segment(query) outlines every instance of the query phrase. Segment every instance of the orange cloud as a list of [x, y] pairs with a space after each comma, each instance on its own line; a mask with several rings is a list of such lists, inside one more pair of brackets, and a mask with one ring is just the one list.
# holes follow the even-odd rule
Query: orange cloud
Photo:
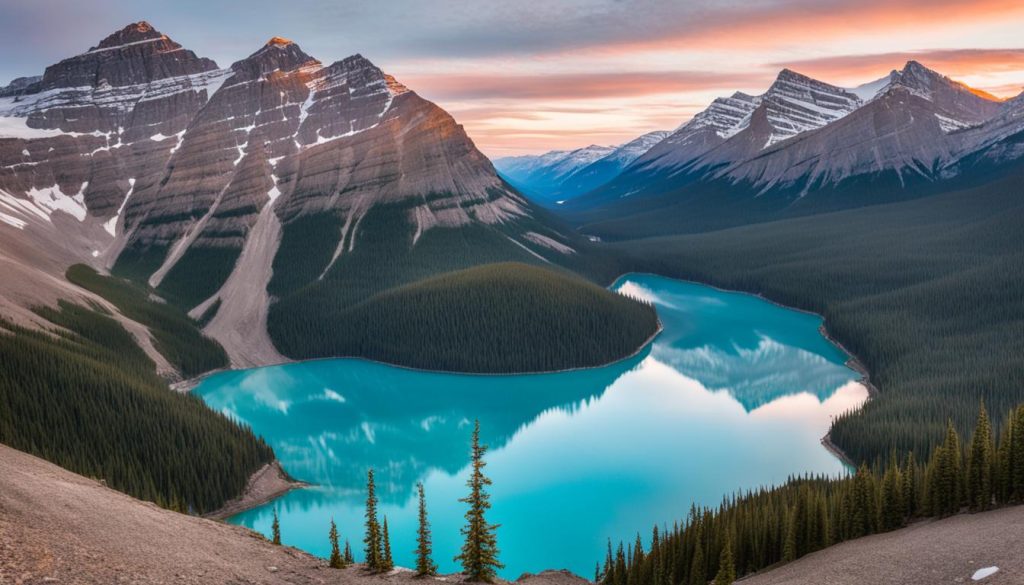
[[495, 98], [506, 100], [573, 99], [608, 98], [665, 94], [721, 89], [754, 83], [768, 85], [775, 74], [757, 73], [698, 71], [673, 71], [651, 72], [627, 72], [538, 75], [504, 75], [500, 74], [409, 76], [402, 76], [402, 81], [423, 95], [440, 100], [465, 100]]
[[761, 49], [800, 44], [807, 47], [813, 41], [833, 42], [840, 38], [862, 37], [866, 34], [876, 35], [897, 34], [906, 37], [914, 31], [942, 26], [955, 27], [978, 23], [1000, 23], [1024, 14], [1024, 3], [1019, 0], [872, 0], [838, 0], [834, 1], [799, 1], [782, 4], [768, 3], [756, 5], [750, 2], [741, 3], [730, 9], [709, 9], [688, 19], [635, 38], [626, 37], [605, 43], [579, 47], [576, 51], [623, 53], [654, 50]]

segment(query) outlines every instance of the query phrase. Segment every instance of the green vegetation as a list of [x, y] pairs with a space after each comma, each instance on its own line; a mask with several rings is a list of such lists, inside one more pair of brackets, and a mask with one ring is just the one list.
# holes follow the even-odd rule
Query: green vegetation
[[[986, 429], [988, 422], [983, 406], [979, 415], [971, 448], [961, 452], [959, 437], [951, 423], [944, 443], [934, 450], [927, 466], [916, 465], [912, 451], [901, 461], [891, 455], [889, 465], [873, 471], [863, 464], [854, 475], [841, 478], [809, 477], [792, 479], [782, 486], [753, 491], [725, 499], [717, 509], [692, 509], [686, 522], [661, 532], [655, 526], [649, 549], [646, 553], [638, 536], [635, 544], [625, 549], [621, 543], [614, 555], [610, 544], [599, 580], [605, 585], [705, 585], [708, 575], [716, 575], [714, 583], [731, 583], [736, 574], [744, 575], [783, 562], [787, 562], [842, 541], [896, 529], [917, 518], [946, 516], [961, 511], [966, 505], [978, 510], [1001, 504], [1024, 503], [1024, 452], [1015, 449], [1024, 444], [1024, 404], [1008, 416], [997, 449]], [[975, 480], [976, 471], [984, 469], [995, 481], [987, 483]], [[986, 449], [976, 448], [984, 442]]]
[[161, 294], [173, 303], [188, 310], [200, 304], [218, 291], [230, 275], [241, 253], [241, 247], [199, 247], [193, 246], [187, 250], [180, 260], [174, 265], [161, 282], [157, 289]]
[[499, 526], [488, 523], [485, 514], [491, 506], [486, 488], [492, 482], [483, 472], [486, 462], [482, 459], [488, 447], [480, 444], [479, 436], [480, 430], [479, 419], [474, 424], [471, 447], [472, 471], [466, 485], [471, 489], [469, 496], [458, 501], [468, 504], [469, 508], [465, 514], [466, 524], [460, 531], [465, 538], [460, 554], [453, 560], [461, 562], [464, 573], [468, 581], [492, 583], [496, 577], [496, 570], [504, 567], [498, 560], [499, 551], [497, 545], [496, 530]]
[[437, 567], [432, 558], [432, 540], [427, 512], [424, 488], [422, 482], [417, 484], [418, 500], [418, 528], [417, 533], [416, 566], [415, 568], [417, 577], [423, 577], [435, 575], [437, 571]]
[[102, 479], [113, 488], [166, 507], [196, 513], [211, 512], [242, 492], [250, 475], [274, 457], [271, 449], [248, 429], [207, 408], [199, 398], [172, 392], [156, 374], [154, 365], [120, 324], [102, 311], [61, 302], [57, 308], [40, 307], [36, 313], [56, 326], [50, 331], [29, 330], [0, 319], [0, 438], [0, 442], [48, 460], [77, 473]]
[[367, 493], [365, 517], [364, 558], [367, 569], [374, 572], [380, 572], [384, 565], [382, 537], [377, 511], [378, 502], [375, 491], [374, 472], [372, 468], [367, 472]]
[[195, 322], [177, 307], [153, 299], [151, 291], [135, 283], [121, 278], [101, 275], [86, 265], [77, 264], [70, 267], [65, 274], [69, 281], [99, 295], [113, 304], [127, 317], [146, 326], [152, 335], [156, 349], [187, 378], [228, 365], [228, 359], [222, 348], [214, 341], [202, 335]]
[[1016, 172], [985, 185], [921, 199], [707, 233], [640, 240], [613, 245], [627, 258], [623, 268], [652, 272], [760, 294], [784, 304], [820, 313], [825, 317], [829, 332], [864, 363], [880, 393], [860, 410], [840, 417], [832, 427], [831, 440], [855, 461], [884, 461], [892, 451], [912, 451], [923, 460], [944, 438], [949, 417], [962, 435], [969, 428], [980, 398], [994, 412], [1004, 412], [1024, 398], [1024, 276], [1024, 240], [1020, 236], [1024, 218], [1024, 168]]
[[281, 545], [281, 537], [280, 524], [276, 506], [275, 506], [273, 510], [272, 531], [272, 543], [276, 545]]
[[394, 567], [390, 543], [390, 539], [387, 519], [386, 515], [383, 520], [382, 541], [383, 550], [381, 555], [382, 560], [380, 568], [380, 572], [387, 573], [391, 571]]
[[324, 309], [319, 318], [333, 327], [313, 326], [301, 320], [272, 321], [279, 349], [287, 355], [308, 357], [357, 356], [428, 369], [474, 372], [544, 371], [603, 364], [625, 357], [638, 349], [658, 329], [657, 316], [653, 307], [606, 290], [567, 273], [521, 264], [506, 263], [482, 266], [442, 275], [380, 293], [352, 306]]
[[330, 522], [329, 539], [331, 549], [331, 553], [329, 559], [329, 566], [332, 568], [339, 569], [344, 568], [346, 564], [341, 552], [337, 527], [332, 517]]
[[[456, 298], [469, 286], [456, 278], [435, 282], [416, 293], [413, 284], [433, 277], [491, 263], [512, 262], [578, 271], [592, 277], [614, 277], [615, 262], [605, 254], [595, 254], [590, 243], [574, 235], [568, 243], [577, 253], [563, 254], [527, 240], [520, 233], [528, 230], [562, 242], [566, 239], [539, 221], [527, 218], [517, 220], [514, 226], [471, 224], [454, 229], [433, 228], [417, 236], [408, 219], [409, 207], [400, 205], [377, 205], [345, 232], [344, 251], [330, 264], [346, 222], [329, 213], [286, 220], [268, 291], [275, 299], [268, 316], [268, 331], [279, 351], [295, 359], [341, 356], [362, 356], [411, 366], [482, 372], [500, 372], [559, 369], [608, 361], [626, 355], [636, 348], [600, 347], [592, 354], [563, 346], [568, 338], [579, 344], [580, 337], [559, 338], [559, 331], [573, 333], [570, 315], [550, 311], [556, 330], [546, 330], [551, 323], [534, 321], [533, 335], [545, 335], [539, 348], [530, 338], [514, 339], [512, 334], [501, 335], [513, 345], [505, 347], [487, 338], [496, 331], [521, 331], [532, 317], [520, 318], [505, 302], [503, 291], [487, 283], [468, 300]], [[466, 310], [484, 320], [479, 325], [463, 318], [461, 330], [447, 322]], [[427, 303], [420, 308], [396, 305], [394, 300], [414, 297]], [[595, 345], [619, 343], [606, 334], [607, 339], [590, 341]], [[520, 288], [537, 285], [538, 279], [531, 277]], [[444, 334], [427, 331], [436, 324], [444, 328]], [[574, 351], [589, 359], [585, 364], [573, 355]], [[421, 335], [441, 344], [433, 348]], [[541, 347], [552, 355], [539, 356]], [[454, 287], [442, 294], [442, 286]]]

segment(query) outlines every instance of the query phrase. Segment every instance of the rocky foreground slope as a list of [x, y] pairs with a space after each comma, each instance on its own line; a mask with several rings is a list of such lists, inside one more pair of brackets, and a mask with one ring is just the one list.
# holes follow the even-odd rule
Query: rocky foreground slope
[[[139, 501], [74, 473], [0, 444], [0, 584], [59, 583], [92, 584], [130, 583], [223, 584], [358, 584], [417, 583], [409, 572], [400, 571], [380, 576], [367, 575], [358, 567], [338, 571], [328, 568], [325, 561], [289, 547], [274, 546], [258, 534], [241, 527], [168, 511]], [[548, 572], [518, 580], [526, 585], [583, 585], [587, 581], [562, 572]], [[436, 580], [455, 581], [459, 576], [447, 576]], [[354, 547], [360, 538], [349, 534]]]
[[[42, 460], [0, 445], [0, 583], [245, 583], [336, 584], [417, 583], [407, 571], [381, 576], [368, 575], [357, 567], [339, 571], [327, 568], [323, 560], [294, 549], [270, 545], [262, 536], [241, 527], [172, 512], [139, 501]], [[847, 542], [813, 554], [776, 569], [740, 581], [750, 585], [888, 585], [931, 585], [941, 583], [967, 583], [978, 569], [995, 566], [999, 571], [979, 582], [996, 585], [1024, 583], [1024, 505], [1012, 508], [919, 523], [900, 530]], [[561, 571], [549, 571], [525, 576], [516, 581], [525, 585], [585, 585], [588, 581]], [[452, 574], [435, 580], [454, 582], [460, 577]], [[345, 534], [350, 540], [358, 541], [358, 535]]]

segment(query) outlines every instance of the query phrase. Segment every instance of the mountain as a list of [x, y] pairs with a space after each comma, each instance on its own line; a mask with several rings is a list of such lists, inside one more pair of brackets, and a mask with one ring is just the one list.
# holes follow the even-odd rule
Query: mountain
[[[85, 52], [48, 67], [41, 79], [18, 84], [18, 90], [0, 100], [0, 241], [17, 252], [8, 258], [31, 286], [46, 288], [44, 302], [65, 296], [64, 269], [82, 262], [153, 287], [155, 293], [206, 323], [205, 332], [221, 342], [236, 366], [285, 360], [277, 347], [290, 348], [289, 358], [319, 356], [317, 338], [329, 338], [342, 309], [392, 287], [451, 270], [502, 260], [568, 266], [584, 262], [580, 247], [587, 243], [555, 222], [507, 185], [452, 117], [357, 54], [326, 66], [291, 41], [276, 36], [249, 56], [224, 69], [186, 49], [143, 21], [116, 32]], [[17, 310], [34, 301], [25, 293], [0, 296]]]
[[742, 104], [757, 104], [741, 121], [713, 135], [694, 133], [698, 140], [686, 141], [689, 123], [629, 167], [614, 181], [575, 200], [568, 212], [592, 234], [607, 237], [706, 230], [786, 216], [812, 213], [919, 196], [935, 190], [935, 184], [957, 174], [949, 166], [968, 149], [966, 142], [985, 143], [986, 125], [1010, 107], [993, 97], [910, 61], [899, 71], [854, 89], [837, 88], [784, 69], [766, 93]]
[[563, 182], [578, 171], [614, 152], [617, 148], [610, 146], [591, 145], [579, 149], [568, 151], [552, 151], [539, 155], [525, 155], [495, 159], [494, 166], [502, 176], [518, 189], [537, 200], [550, 203], [555, 201]]
[[601, 186], [613, 179], [626, 167], [669, 135], [668, 131], [653, 131], [616, 147], [590, 146], [572, 151], [553, 151], [543, 154], [501, 158], [494, 160], [495, 167], [510, 183], [543, 205], [559, 205], [581, 194]]

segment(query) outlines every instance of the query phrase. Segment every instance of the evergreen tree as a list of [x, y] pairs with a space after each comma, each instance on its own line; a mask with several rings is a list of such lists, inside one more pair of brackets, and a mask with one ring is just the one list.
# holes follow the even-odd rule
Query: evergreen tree
[[890, 463], [883, 476], [881, 484], [880, 513], [880, 526], [882, 530], [892, 530], [903, 525], [905, 516], [902, 498], [902, 482], [901, 473], [896, 463], [896, 457], [894, 453], [890, 458]]
[[492, 482], [482, 471], [486, 464], [483, 458], [487, 447], [480, 444], [479, 434], [480, 428], [478, 419], [474, 426], [471, 451], [472, 470], [466, 486], [471, 490], [470, 495], [458, 501], [469, 504], [469, 508], [465, 516], [467, 523], [461, 531], [465, 539], [461, 552], [454, 560], [460, 561], [468, 580], [492, 583], [496, 575], [496, 570], [504, 567], [498, 560], [498, 551], [495, 532], [499, 525], [489, 525], [484, 515], [491, 506], [486, 488]]
[[704, 547], [702, 535], [702, 531], [698, 528], [695, 539], [695, 546], [691, 561], [689, 585], [707, 585], [706, 566], [704, 551]]
[[991, 506], [993, 494], [992, 474], [993, 464], [993, 450], [991, 425], [983, 401], [982, 401], [970, 447], [967, 471], [967, 493], [969, 506], [972, 511], [982, 511], [987, 509]]
[[903, 505], [903, 515], [904, 519], [908, 519], [914, 516], [917, 512], [918, 503], [917, 466], [913, 451], [909, 451], [907, 456], [901, 483], [901, 498]]
[[421, 577], [425, 576], [436, 575], [437, 567], [432, 558], [432, 541], [426, 505], [424, 487], [422, 483], [418, 483], [417, 487], [419, 504], [418, 515], [417, 548], [415, 552], [416, 556], [416, 574]]
[[343, 557], [342, 557], [339, 545], [339, 535], [333, 517], [330, 522], [329, 539], [331, 547], [331, 552], [329, 560], [329, 566], [332, 568], [339, 569], [344, 568], [345, 564]]
[[276, 545], [281, 545], [281, 536], [279, 519], [276, 506], [273, 508], [272, 531], [272, 543]]
[[346, 539], [343, 558], [345, 565], [350, 565], [354, 563], [354, 556], [353, 556], [349, 541]]
[[736, 572], [731, 539], [727, 536], [721, 552], [718, 571], [714, 579], [714, 585], [732, 585], [736, 578]]
[[931, 514], [941, 517], [956, 513], [960, 509], [961, 495], [961, 458], [959, 438], [951, 420], [947, 424], [946, 437], [941, 447], [936, 449], [929, 464], [928, 480], [930, 485], [928, 489]]
[[381, 561], [380, 572], [390, 572], [394, 567], [390, 543], [387, 519], [385, 515], [383, 522], [383, 530], [382, 543], [383, 549], [381, 555]]
[[1012, 424], [1012, 432], [1010, 441], [1008, 473], [1011, 490], [1011, 498], [1018, 503], [1024, 502], [1024, 404], [1016, 408]]
[[372, 468], [367, 472], [367, 493], [365, 517], [365, 530], [364, 545], [365, 563], [368, 570], [376, 572], [382, 569], [383, 560], [381, 555], [382, 551], [381, 532], [377, 514], [377, 506], [378, 502], [375, 492], [374, 472]]

